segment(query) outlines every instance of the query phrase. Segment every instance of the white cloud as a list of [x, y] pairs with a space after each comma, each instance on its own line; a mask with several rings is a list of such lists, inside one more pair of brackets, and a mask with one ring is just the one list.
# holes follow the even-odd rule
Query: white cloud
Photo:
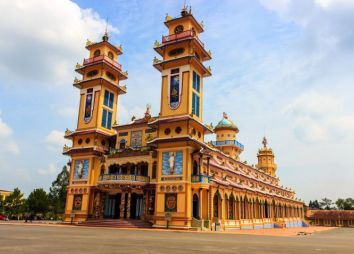
[[39, 169], [38, 172], [37, 170], [38, 174], [43, 175], [51, 175], [57, 172], [59, 172], [58, 168], [52, 163], [51, 164], [50, 163], [46, 169]]
[[301, 95], [295, 99], [292, 103], [287, 106], [284, 112], [288, 115], [293, 123], [293, 130], [297, 138], [308, 143], [321, 142], [337, 142], [346, 137], [354, 137], [354, 117], [345, 113], [344, 108], [341, 104], [339, 98], [329, 95], [323, 94], [313, 91]]
[[11, 128], [7, 126], [7, 124], [3, 122], [1, 118], [0, 119], [0, 136], [1, 138], [8, 137], [12, 135], [12, 130]]
[[73, 118], [77, 116], [78, 112], [77, 108], [71, 107], [65, 106], [67, 107], [62, 107], [58, 109], [58, 114], [63, 117], [68, 118]]
[[[0, 35], [2, 39], [0, 42], [0, 73], [3, 79], [7, 80], [7, 83], [16, 83], [18, 80], [27, 82], [17, 82], [18, 84], [26, 85], [30, 81], [36, 81], [35, 84], [42, 82], [52, 86], [54, 84], [66, 84], [73, 79], [73, 69], [77, 61], [87, 55], [84, 46], [87, 38], [96, 42], [104, 32], [105, 28], [105, 21], [99, 17], [97, 13], [90, 9], [82, 9], [74, 2], [67, 0], [41, 0], [31, 1], [13, 0], [11, 1], [0, 1], [0, 9], [4, 11], [0, 16]], [[109, 26], [110, 32], [118, 32], [117, 28]]]
[[1, 144], [0, 149], [0, 153], [2, 152], [6, 152], [15, 155], [20, 153], [20, 150], [12, 135], [13, 134], [13, 130], [4, 122], [3, 121], [1, 117], [0, 119], [0, 142]]
[[47, 135], [46, 139], [46, 143], [50, 146], [48, 147], [53, 148], [55, 149], [59, 147], [61, 148], [67, 143], [65, 138], [64, 137], [64, 132], [57, 130], [53, 130]]
[[354, 7], [354, 1], [352, 0], [315, 0], [315, 3], [323, 8], [327, 9], [335, 7]]

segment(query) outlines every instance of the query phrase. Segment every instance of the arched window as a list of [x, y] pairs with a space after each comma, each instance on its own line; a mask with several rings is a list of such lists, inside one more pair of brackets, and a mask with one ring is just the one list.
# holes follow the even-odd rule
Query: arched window
[[120, 142], [119, 150], [120, 149], [125, 149], [126, 147], [126, 140], [124, 139], [123, 138]]
[[197, 161], [194, 160], [193, 163], [193, 173], [191, 174], [195, 175], [198, 175], [198, 165]]
[[157, 161], [153, 162], [152, 169], [152, 179], [156, 179], [157, 167], [157, 162], [155, 162]]
[[113, 60], [114, 56], [112, 52], [110, 50], [108, 53], [108, 57]]
[[101, 55], [101, 51], [98, 49], [94, 51], [94, 57], [97, 57]]
[[100, 172], [100, 176], [103, 176], [105, 174], [105, 170], [104, 166], [102, 166]]

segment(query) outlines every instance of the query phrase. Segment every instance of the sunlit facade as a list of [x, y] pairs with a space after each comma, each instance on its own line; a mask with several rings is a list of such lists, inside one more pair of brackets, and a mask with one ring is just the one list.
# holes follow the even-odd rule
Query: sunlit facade
[[[119, 118], [118, 99], [128, 91], [120, 82], [128, 78], [128, 74], [117, 61], [122, 52], [122, 47], [113, 45], [106, 31], [101, 42], [95, 43], [88, 41], [86, 47], [89, 52], [89, 57], [76, 66], [76, 71], [82, 75], [82, 79], [75, 79], [74, 86], [80, 90], [80, 103], [76, 131], [67, 130], [64, 136], [72, 141], [72, 147], [64, 147], [64, 154], [70, 156], [70, 183], [68, 189], [65, 216], [66, 221], [84, 222], [90, 220], [117, 219], [133, 219], [147, 221], [154, 227], [166, 227], [168, 222], [170, 228], [199, 228], [209, 230], [213, 228], [232, 229], [287, 227], [303, 226], [303, 202], [296, 198], [293, 190], [283, 187], [277, 178], [273, 152], [265, 138], [257, 155], [258, 163], [255, 167], [240, 161], [240, 155], [245, 147], [236, 139], [239, 129], [225, 112], [216, 127], [203, 124], [203, 103], [209, 103], [203, 100], [204, 79], [212, 75], [210, 67], [205, 67], [205, 62], [211, 59], [212, 55], [198, 36], [204, 31], [203, 24], [196, 20], [190, 9], [183, 8], [179, 17], [166, 16], [164, 23], [169, 33], [153, 45], [158, 57], [154, 58], [153, 65], [161, 74], [161, 95], [160, 112], [158, 116], [152, 116], [148, 105], [144, 115], [126, 124], [117, 124], [115, 119]], [[205, 142], [205, 135], [215, 134], [215, 141]]]

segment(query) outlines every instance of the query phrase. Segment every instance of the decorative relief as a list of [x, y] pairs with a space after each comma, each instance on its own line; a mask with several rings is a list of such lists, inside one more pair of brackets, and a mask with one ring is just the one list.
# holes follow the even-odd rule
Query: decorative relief
[[161, 185], [159, 188], [160, 192], [182, 192], [184, 189], [183, 185]]
[[165, 212], [177, 212], [177, 194], [175, 193], [166, 193], [165, 196]]

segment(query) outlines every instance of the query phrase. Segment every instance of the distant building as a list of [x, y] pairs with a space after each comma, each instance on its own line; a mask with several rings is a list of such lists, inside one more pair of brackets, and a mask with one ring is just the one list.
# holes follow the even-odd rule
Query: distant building
[[12, 192], [13, 191], [1, 190], [0, 191], [0, 201], [4, 201], [6, 197], [10, 195]]
[[[111, 44], [107, 31], [101, 41], [93, 43], [88, 41], [86, 47], [89, 52], [89, 58], [76, 65], [76, 72], [82, 75], [82, 79], [74, 79], [74, 86], [80, 90], [80, 102], [77, 126], [75, 131], [66, 130], [65, 138], [72, 140], [72, 147], [65, 146], [63, 153], [71, 158], [70, 175], [65, 212], [65, 221], [83, 222], [90, 219], [138, 219], [151, 222], [154, 227], [166, 227], [168, 221], [170, 228], [186, 228], [204, 226], [209, 229], [218, 224], [223, 228], [243, 229], [303, 226], [303, 202], [296, 198], [294, 191], [281, 185], [276, 173], [275, 156], [265, 137], [257, 155], [258, 163], [255, 167], [241, 161], [239, 156], [244, 149], [243, 145], [237, 141], [238, 127], [225, 112], [215, 127], [203, 123], [203, 105], [209, 101], [203, 101], [204, 78], [211, 76], [211, 69], [203, 64], [213, 56], [200, 39], [199, 36], [204, 30], [203, 24], [197, 21], [189, 9], [183, 8], [180, 16], [175, 18], [166, 15], [164, 23], [168, 29], [168, 36], [163, 36], [161, 42], [155, 42], [154, 49], [162, 59], [154, 58], [153, 65], [161, 74], [161, 84], [156, 84], [155, 92], [161, 94], [160, 111], [159, 116], [152, 116], [148, 105], [144, 116], [132, 119], [130, 123], [117, 124], [115, 120], [119, 111], [117, 107], [119, 97], [127, 92], [126, 87], [119, 83], [129, 77], [118, 62], [118, 58], [122, 53], [122, 47]], [[216, 141], [205, 142], [205, 135], [215, 133]]]
[[307, 210], [306, 213], [306, 218], [311, 221], [312, 221], [314, 225], [319, 226], [340, 227], [354, 227], [354, 210]]

